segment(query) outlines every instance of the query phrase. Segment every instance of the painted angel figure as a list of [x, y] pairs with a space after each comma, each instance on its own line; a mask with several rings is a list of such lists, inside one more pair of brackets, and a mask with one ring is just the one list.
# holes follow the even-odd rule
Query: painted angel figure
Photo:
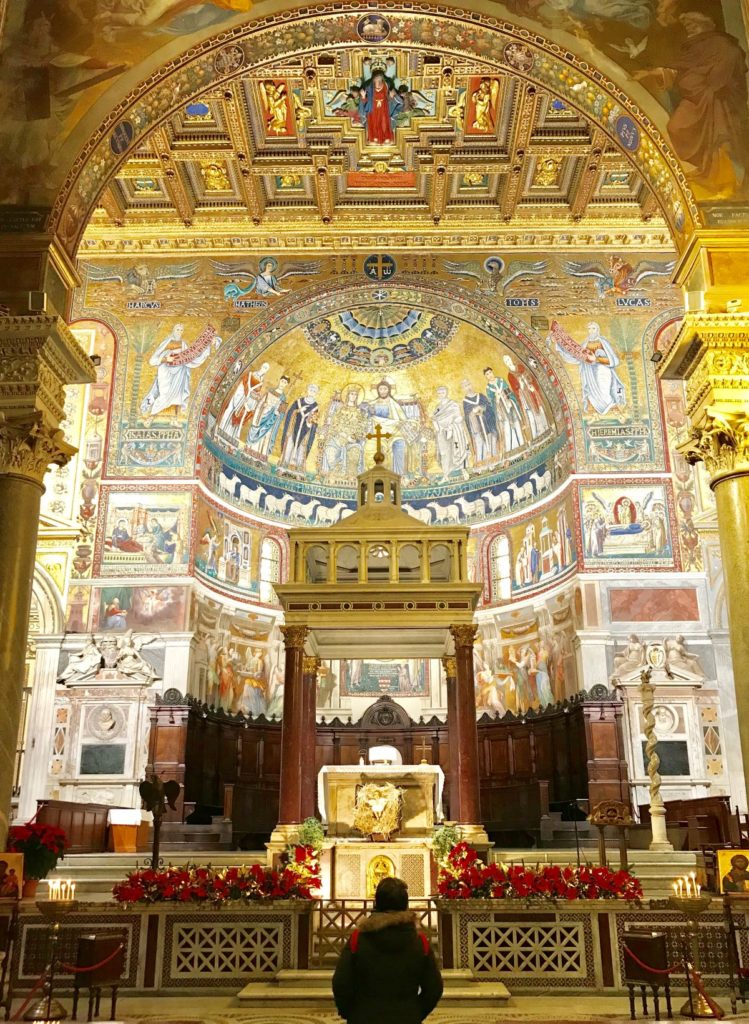
[[129, 266], [122, 264], [109, 264], [102, 266], [83, 263], [82, 267], [85, 272], [87, 281], [96, 282], [117, 281], [128, 294], [144, 297], [151, 297], [155, 295], [158, 283], [167, 280], [189, 279], [197, 272], [198, 262], [173, 264], [161, 266], [155, 262], [151, 265], [142, 262]]
[[[218, 275], [235, 279], [225, 286], [224, 291], [224, 298], [230, 300], [249, 295], [254, 291], [260, 297], [284, 295], [289, 289], [281, 288], [281, 282], [286, 278], [295, 276], [308, 277], [319, 273], [321, 266], [320, 261], [293, 261], [280, 265], [274, 257], [264, 256], [257, 262], [250, 260], [234, 263], [212, 260], [213, 269]], [[249, 283], [243, 288], [237, 283], [236, 279], [248, 279]]]
[[482, 264], [480, 260], [470, 261], [443, 261], [444, 270], [456, 277], [472, 278], [478, 282], [480, 291], [490, 294], [504, 293], [514, 281], [544, 274], [548, 265], [546, 260], [534, 261], [515, 260], [508, 264], [500, 257], [495, 255], [487, 258]]
[[286, 133], [287, 127], [289, 107], [286, 86], [283, 82], [278, 83], [268, 80], [260, 84], [260, 91], [266, 113], [267, 128], [270, 133], [275, 134]]
[[499, 92], [499, 81], [496, 79], [482, 78], [478, 86], [472, 95], [474, 119], [471, 126], [473, 130], [488, 133], [494, 132], [496, 125], [495, 113]]
[[620, 256], [614, 255], [610, 257], [608, 268], [601, 262], [582, 263], [568, 260], [563, 264], [565, 272], [576, 278], [594, 278], [598, 296], [615, 295], [626, 295], [630, 290], [641, 287], [643, 282], [649, 279], [659, 277], [670, 278], [675, 266], [675, 261], [664, 261], [642, 260], [634, 266]]

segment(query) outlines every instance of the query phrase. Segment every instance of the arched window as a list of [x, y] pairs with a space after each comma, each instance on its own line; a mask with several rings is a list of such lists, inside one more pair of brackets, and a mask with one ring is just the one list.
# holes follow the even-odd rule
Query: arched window
[[260, 580], [260, 600], [270, 603], [276, 603], [276, 596], [272, 584], [280, 582], [280, 572], [281, 556], [280, 545], [276, 540], [266, 537], [261, 541], [259, 574]]
[[500, 534], [492, 540], [489, 551], [491, 590], [493, 599], [509, 600], [511, 596], [511, 570], [509, 541], [506, 535]]

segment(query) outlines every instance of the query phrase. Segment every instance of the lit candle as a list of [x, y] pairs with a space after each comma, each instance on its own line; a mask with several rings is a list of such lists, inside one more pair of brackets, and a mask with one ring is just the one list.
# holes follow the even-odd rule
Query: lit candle
[[699, 897], [701, 893], [701, 885], [697, 882], [696, 889], [696, 895]]
[[76, 886], [74, 882], [70, 882], [70, 898], [72, 901], [75, 897], [75, 890]]
[[673, 886], [674, 894], [677, 895], [678, 895], [678, 887], [677, 882], [674, 882], [672, 888]]

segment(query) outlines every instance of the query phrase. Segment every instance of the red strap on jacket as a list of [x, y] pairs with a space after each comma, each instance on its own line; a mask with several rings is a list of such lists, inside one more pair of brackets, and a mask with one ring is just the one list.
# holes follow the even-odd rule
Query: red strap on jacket
[[[352, 953], [356, 953], [358, 949], [360, 932], [359, 930], [355, 930], [350, 937], [349, 945]], [[429, 940], [426, 934], [421, 930], [418, 935], [422, 945], [424, 955], [428, 955], [430, 950]]]

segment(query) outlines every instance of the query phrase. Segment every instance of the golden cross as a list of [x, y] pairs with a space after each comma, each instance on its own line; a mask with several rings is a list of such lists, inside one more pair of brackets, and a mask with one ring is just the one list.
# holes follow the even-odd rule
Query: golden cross
[[377, 445], [377, 449], [374, 458], [375, 465], [381, 465], [384, 461], [384, 455], [381, 443], [383, 439], [390, 439], [392, 434], [383, 432], [381, 426], [378, 422], [374, 427], [374, 432], [366, 435], [366, 439], [376, 439]]
[[431, 745], [428, 745], [427, 742], [426, 737], [423, 737], [420, 747], [417, 747], [416, 753], [421, 755], [421, 759], [420, 763], [423, 764], [429, 763], [426, 755], [431, 749]]

